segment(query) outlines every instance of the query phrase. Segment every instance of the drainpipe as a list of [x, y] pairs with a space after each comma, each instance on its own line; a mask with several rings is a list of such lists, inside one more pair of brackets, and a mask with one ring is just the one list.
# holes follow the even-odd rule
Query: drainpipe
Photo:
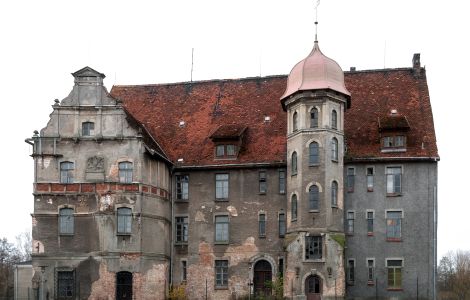
[[174, 226], [173, 222], [174, 218], [174, 205], [173, 200], [174, 202], [173, 189], [173, 180], [174, 168], [172, 165], [170, 171], [169, 185], [170, 189], [169, 194], [169, 198], [171, 209], [170, 230], [170, 246], [171, 244], [170, 251], [170, 277], [169, 281], [170, 283], [170, 287], [171, 287], [173, 283], [174, 261], [174, 231], [173, 233]]

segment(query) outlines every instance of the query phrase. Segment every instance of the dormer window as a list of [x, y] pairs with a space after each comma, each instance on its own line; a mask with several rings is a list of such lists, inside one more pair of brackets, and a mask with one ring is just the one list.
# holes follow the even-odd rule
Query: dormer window
[[246, 126], [236, 125], [221, 125], [211, 134], [209, 138], [213, 141], [215, 147], [214, 154], [216, 159], [236, 159], [243, 144], [244, 134], [246, 130]]
[[404, 148], [405, 146], [405, 136], [401, 135], [396, 135], [398, 136], [387, 136], [383, 138], [383, 148]]
[[92, 122], [83, 122], [82, 125], [82, 136], [93, 136], [94, 134], [94, 123]]
[[381, 134], [381, 146], [382, 152], [406, 152], [407, 136], [407, 131], [409, 131], [410, 127], [409, 123], [406, 116], [400, 115], [396, 110], [392, 110], [391, 114], [383, 117], [379, 118], [379, 131]]
[[216, 158], [235, 158], [237, 155], [237, 146], [233, 144], [218, 144], [220, 145], [216, 145], [216, 146], [215, 152]]

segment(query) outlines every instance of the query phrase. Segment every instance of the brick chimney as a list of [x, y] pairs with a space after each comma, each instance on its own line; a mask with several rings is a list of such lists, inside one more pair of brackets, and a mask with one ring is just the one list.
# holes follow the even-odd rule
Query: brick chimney
[[421, 53], [415, 53], [413, 56], [412, 60], [412, 64], [413, 72], [415, 75], [419, 76], [421, 72], [420, 54]]

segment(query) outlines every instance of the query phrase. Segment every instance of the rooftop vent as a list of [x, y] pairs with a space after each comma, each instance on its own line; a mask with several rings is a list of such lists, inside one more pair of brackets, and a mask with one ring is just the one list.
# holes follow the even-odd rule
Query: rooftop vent
[[391, 112], [392, 115], [396, 115], [397, 114], [397, 110], [396, 109], [392, 109]]
[[350, 67], [350, 71], [356, 71], [356, 67]]
[[183, 163], [184, 159], [182, 158], [178, 158], [177, 161], [179, 163]]
[[270, 116], [264, 116], [264, 122], [267, 123], [271, 121], [271, 120]]
[[185, 122], [186, 121], [182, 120], [180, 121], [179, 122], [179, 127], [181, 128], [185, 127]]

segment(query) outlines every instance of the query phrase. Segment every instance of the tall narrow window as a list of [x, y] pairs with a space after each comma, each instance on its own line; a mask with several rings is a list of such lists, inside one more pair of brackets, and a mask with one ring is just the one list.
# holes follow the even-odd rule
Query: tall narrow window
[[263, 194], [267, 192], [266, 171], [260, 171], [259, 174], [259, 193], [261, 193]]
[[92, 122], [83, 122], [82, 125], [82, 136], [90, 136], [94, 135], [94, 123]]
[[285, 170], [279, 170], [279, 193], [281, 194], [285, 194], [286, 190], [286, 185]]
[[189, 175], [177, 175], [176, 178], [176, 199], [179, 200], [188, 200], [189, 196]]
[[351, 167], [350, 167], [348, 168], [347, 169], [347, 190], [348, 192], [352, 192], [354, 191], [355, 177], [355, 169]]
[[283, 258], [279, 258], [278, 262], [279, 270], [279, 274], [282, 279], [284, 272], [284, 260]]
[[216, 216], [215, 219], [215, 242], [222, 243], [227, 243], [229, 240], [229, 217], [227, 216]]
[[402, 287], [402, 271], [403, 261], [401, 260], [387, 260], [388, 284], [388, 289], [401, 289]]
[[228, 260], [216, 260], [215, 263], [215, 286], [218, 288], [224, 288], [228, 286]]
[[402, 211], [387, 211], [386, 214], [386, 232], [387, 240], [392, 241], [397, 241], [401, 240], [401, 227]]
[[263, 214], [259, 214], [259, 236], [261, 237], [265, 237], [266, 235], [266, 216], [263, 212]]
[[374, 229], [374, 212], [372, 211], [368, 211], [366, 212], [367, 218], [367, 231], [368, 235], [373, 235]]
[[291, 218], [292, 220], [296, 220], [297, 218], [297, 196], [294, 194], [291, 199]]
[[355, 213], [353, 212], [347, 212], [347, 226], [346, 230], [347, 234], [354, 234], [354, 225]]
[[312, 210], [319, 210], [319, 189], [317, 185], [311, 185], [309, 189], [309, 209]]
[[223, 200], [228, 199], [229, 191], [229, 174], [216, 174], [216, 200]]
[[387, 194], [392, 195], [400, 194], [401, 192], [401, 181], [402, 181], [401, 177], [402, 171], [401, 167], [388, 167], [386, 168]]
[[348, 272], [347, 279], [349, 284], [352, 285], [354, 284], [355, 278], [355, 260], [353, 259], [349, 259], [348, 262]]
[[337, 114], [336, 110], [332, 110], [331, 117], [331, 127], [332, 129], [336, 129], [338, 128], [337, 119]]
[[122, 183], [132, 183], [133, 179], [133, 163], [131, 162], [120, 162], [119, 165], [119, 182]]
[[338, 183], [335, 181], [333, 181], [331, 187], [331, 203], [332, 207], [337, 207], [338, 205]]
[[297, 131], [298, 129], [298, 116], [297, 112], [294, 112], [293, 117], [293, 132]]
[[225, 145], [217, 145], [216, 148], [216, 157], [224, 157], [225, 155]]
[[367, 167], [366, 171], [367, 181], [367, 190], [368, 192], [372, 192], [373, 191], [374, 183], [374, 168], [372, 167]]
[[72, 162], [66, 161], [60, 163], [60, 183], [73, 183], [74, 175], [73, 177], [74, 163]]
[[182, 280], [184, 283], [187, 279], [187, 262], [188, 261], [185, 260], [181, 261], [182, 265], [181, 264], [182, 270]]
[[74, 234], [74, 210], [71, 208], [61, 208], [59, 211], [59, 234]]
[[74, 272], [72, 271], [58, 271], [57, 274], [57, 298], [60, 299], [74, 299], [75, 295], [75, 293], [74, 286], [75, 288]]
[[322, 237], [320, 236], [305, 236], [305, 259], [309, 260], [310, 259], [321, 259], [322, 257]]
[[375, 261], [372, 259], [367, 259], [367, 266], [368, 270], [367, 272], [368, 284], [374, 284], [375, 274]]
[[188, 240], [188, 217], [177, 217], [175, 218], [176, 228], [176, 242], [179, 243], [186, 243]]
[[284, 237], [286, 232], [286, 224], [285, 215], [284, 213], [280, 213], [279, 216], [279, 235], [280, 237]]
[[338, 140], [336, 138], [332, 138], [331, 143], [331, 159], [334, 161], [338, 161]]
[[292, 175], [296, 175], [297, 173], [297, 153], [295, 152], [293, 152], [291, 162]]
[[123, 207], [117, 209], [117, 233], [120, 234], [131, 234], [132, 228], [132, 212], [131, 208]]
[[313, 108], [310, 112], [310, 128], [317, 128], [318, 126], [318, 110], [315, 108]]
[[319, 146], [317, 142], [313, 142], [309, 144], [309, 165], [317, 165], [319, 162]]

